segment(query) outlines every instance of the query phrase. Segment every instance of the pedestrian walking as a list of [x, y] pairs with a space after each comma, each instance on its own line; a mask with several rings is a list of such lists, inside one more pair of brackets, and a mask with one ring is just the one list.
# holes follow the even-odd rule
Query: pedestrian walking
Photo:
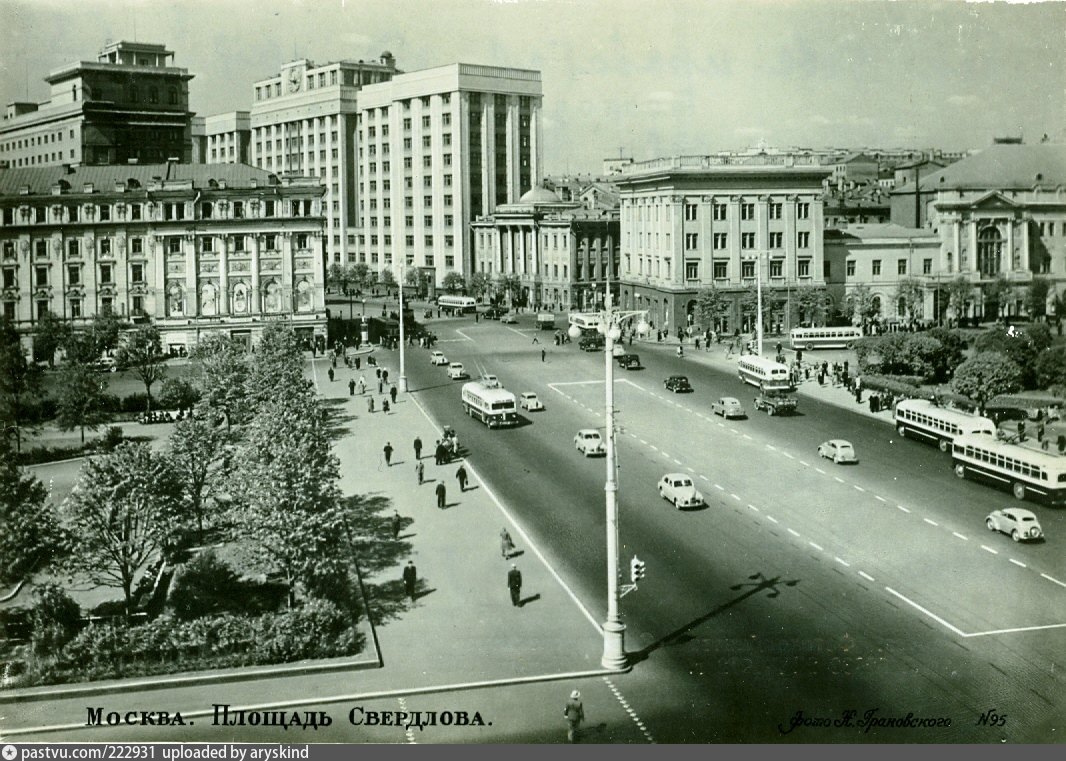
[[439, 466], [444, 463], [445, 449], [441, 441], [437, 439], [435, 447], [435, 464]]
[[459, 469], [457, 470], [456, 475], [460, 488], [460, 492], [465, 492], [468, 479], [468, 475], [464, 465], [460, 465]]
[[368, 413], [374, 413], [375, 409], [375, 405], [373, 395], [368, 398]]
[[564, 708], [564, 715], [568, 724], [567, 739], [569, 743], [577, 743], [581, 724], [584, 720], [584, 713], [579, 690], [573, 690]]
[[418, 485], [422, 485], [424, 481], [424, 463], [420, 460], [418, 460], [415, 467]]
[[394, 383], [390, 388], [389, 393], [392, 403], [395, 404], [397, 396], [397, 388]]
[[394, 540], [398, 540], [399, 535], [402, 527], [402, 519], [398, 513], [394, 510], [394, 514], [391, 519], [391, 524]]
[[443, 482], [439, 482], [436, 487], [435, 491], [437, 503], [437, 507], [440, 509], [444, 509], [446, 505], [446, 488]]
[[423, 443], [419, 436], [414, 439], [413, 446], [416, 460], [420, 460]]
[[330, 382], [334, 381], [335, 374], [334, 370], [331, 366], [327, 372], [328, 378]]
[[540, 344], [538, 336], [535, 333], [532, 340], [532, 344]]
[[545, 363], [546, 354], [546, 350], [542, 348], [541, 351], [541, 361]]
[[359, 392], [361, 396], [365, 393], [366, 383], [365, 377], [361, 374], [358, 381]]
[[383, 449], [384, 456], [386, 463], [386, 465], [391, 467], [391, 457], [393, 452], [393, 448], [391, 442], [387, 442]]
[[383, 393], [383, 388], [384, 384], [382, 379], [379, 377], [377, 386], [379, 394]]
[[413, 561], [408, 561], [408, 564], [404, 567], [402, 575], [405, 590], [405, 594], [409, 597], [412, 602], [415, 600], [415, 593], [417, 581], [417, 571]]
[[384, 383], [388, 383], [389, 373], [387, 369], [383, 369], [382, 371], [381, 378]]
[[390, 401], [386, 398], [382, 402], [382, 407], [384, 415], [390, 413]]
[[1038, 443], [1042, 443], [1044, 438], [1045, 432], [1045, 425], [1043, 420], [1040, 420], [1037, 425], [1037, 433], [1036, 437]]
[[382, 370], [381, 368], [376, 366], [375, 368], [376, 378], [380, 380], [381, 378]]
[[697, 336], [694, 340], [694, 348], [697, 352], [700, 348], [700, 346], [701, 342], [699, 337]]
[[354, 378], [349, 380], [348, 387], [350, 396], [354, 396], [355, 388], [356, 384]]
[[512, 539], [505, 526], [501, 531], [500, 536], [500, 540], [501, 554], [504, 559], [508, 559], [514, 551], [515, 547]]
[[510, 594], [512, 605], [520, 608], [521, 598], [522, 576], [516, 564], [512, 564], [507, 576], [507, 584]]

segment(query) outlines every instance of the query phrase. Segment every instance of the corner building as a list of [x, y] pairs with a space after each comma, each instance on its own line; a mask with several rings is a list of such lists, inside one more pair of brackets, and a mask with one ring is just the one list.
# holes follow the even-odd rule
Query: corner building
[[[825, 287], [822, 181], [832, 173], [831, 166], [797, 164], [792, 157], [747, 157], [683, 156], [633, 163], [613, 178], [620, 190], [621, 276], [620, 304], [623, 309], [647, 309], [654, 326], [671, 332], [689, 325], [700, 289], [715, 288], [725, 293], [731, 303], [718, 328], [730, 332], [752, 328], [744, 318], [743, 299], [756, 285], [756, 268], [760, 267], [763, 287], [786, 292], [802, 286]], [[785, 320], [785, 329], [795, 320], [795, 306]]]
[[469, 275], [474, 266], [470, 224], [477, 216], [491, 214], [498, 205], [517, 202], [524, 193], [540, 182], [542, 170], [541, 110], [542, 103], [541, 74], [537, 71], [460, 63], [397, 75], [387, 82], [364, 87], [359, 96], [358, 136], [359, 194], [359, 259], [375, 273], [389, 268], [398, 279], [401, 255], [406, 266], [424, 270], [438, 286], [449, 271]]
[[322, 186], [315, 178], [280, 178], [246, 165], [169, 164], [121, 166], [0, 170], [0, 317], [12, 321], [29, 349], [39, 320], [49, 311], [75, 328], [87, 327], [95, 315], [107, 310], [136, 324], [150, 322], [160, 329], [164, 346], [171, 352], [190, 351], [206, 334], [219, 333], [252, 343], [268, 322], [285, 322], [306, 338], [325, 335]]

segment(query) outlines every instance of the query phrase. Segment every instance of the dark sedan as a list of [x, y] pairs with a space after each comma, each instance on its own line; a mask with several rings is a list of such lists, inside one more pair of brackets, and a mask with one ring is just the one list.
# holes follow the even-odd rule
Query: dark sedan
[[693, 390], [686, 376], [674, 375], [665, 380], [664, 385], [667, 390], [677, 393], [690, 392]]

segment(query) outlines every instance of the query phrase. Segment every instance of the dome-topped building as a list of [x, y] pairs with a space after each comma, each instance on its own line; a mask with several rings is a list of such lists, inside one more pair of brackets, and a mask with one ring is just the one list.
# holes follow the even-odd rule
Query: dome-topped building
[[519, 204], [556, 203], [562, 202], [555, 192], [543, 186], [539, 186], [531, 189], [522, 195], [519, 200]]

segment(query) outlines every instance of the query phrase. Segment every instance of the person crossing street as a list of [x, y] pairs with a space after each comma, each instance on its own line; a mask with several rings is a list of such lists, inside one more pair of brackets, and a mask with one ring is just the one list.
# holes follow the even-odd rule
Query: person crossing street
[[522, 574], [518, 569], [516, 564], [512, 564], [507, 576], [507, 583], [513, 607], [521, 607], [521, 598]]
[[460, 487], [460, 492], [465, 492], [468, 479], [468, 475], [464, 465], [461, 464], [456, 473], [456, 477]]
[[438, 509], [444, 509], [446, 506], [446, 488], [443, 482], [439, 482], [435, 490]]

